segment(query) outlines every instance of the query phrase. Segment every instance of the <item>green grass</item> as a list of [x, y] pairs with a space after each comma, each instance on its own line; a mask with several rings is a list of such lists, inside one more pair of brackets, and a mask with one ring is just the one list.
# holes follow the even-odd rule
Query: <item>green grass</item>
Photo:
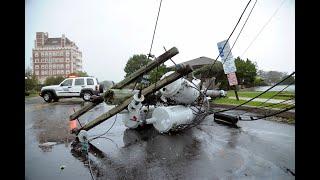
[[[292, 92], [284, 91], [272, 98], [273, 99], [279, 99], [286, 100], [291, 98], [294, 97], [295, 94]], [[252, 98], [260, 94], [262, 92], [252, 91], [238, 91], [238, 95], [239, 97], [243, 97]], [[278, 92], [266, 92], [266, 93], [258, 97], [259, 98], [265, 98], [267, 99], [271, 97], [277, 93]], [[230, 97], [235, 97], [235, 93], [234, 90], [230, 90], [227, 92], [227, 96]]]
[[[243, 100], [241, 100], [237, 101], [236, 99], [222, 98], [218, 98], [220, 99], [215, 99], [213, 102], [217, 104], [235, 105], [238, 105], [243, 103], [247, 101]], [[260, 106], [266, 106], [274, 104], [272, 103], [263, 103], [262, 105], [262, 102], [256, 102], [252, 101], [244, 105], [259, 107]], [[286, 107], [287, 108], [289, 107], [288, 104], [279, 104], [269, 107], [266, 108], [282, 108]]]

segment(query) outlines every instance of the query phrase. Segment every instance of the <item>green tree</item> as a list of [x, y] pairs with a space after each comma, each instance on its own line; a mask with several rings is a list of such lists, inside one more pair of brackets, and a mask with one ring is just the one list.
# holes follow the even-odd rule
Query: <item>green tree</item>
[[260, 78], [262, 77], [256, 76], [253, 83], [254, 86], [264, 86], [269, 85], [263, 80], [265, 79]]
[[[284, 85], [295, 84], [295, 76], [290, 76], [290, 77], [281, 83], [279, 84]], [[289, 75], [287, 73], [283, 73], [284, 75], [281, 79], [281, 80], [287, 77]]]
[[51, 85], [57, 85], [61, 83], [65, 78], [62, 76], [56, 76], [58, 77], [50, 76], [52, 77], [48, 77], [46, 78], [44, 83], [46, 86]]
[[[129, 58], [125, 67], [124, 70], [126, 74], [125, 77], [127, 77], [131, 74], [147, 64], [152, 61], [151, 59], [147, 58], [147, 56], [143, 54], [136, 54]], [[150, 83], [154, 83], [161, 78], [161, 76], [167, 72], [168, 71], [165, 65], [162, 65], [158, 66], [158, 69], [156, 68], [150, 71], [148, 74], [150, 78]]]
[[252, 87], [254, 84], [255, 79], [257, 75], [257, 69], [256, 67], [257, 65], [248, 59], [245, 60], [247, 61], [240, 59], [242, 58], [238, 57], [235, 60], [235, 64], [237, 69], [236, 76], [237, 74], [238, 83], [246, 86], [247, 87]]
[[39, 82], [35, 75], [32, 74], [32, 70], [29, 68], [28, 67], [25, 71], [25, 91], [37, 91]]
[[71, 75], [79, 77], [86, 77], [90, 76], [86, 73], [88, 72], [82, 71], [76, 71], [74, 72], [69, 74], [68, 76], [72, 76]]
[[126, 74], [125, 77], [127, 77], [134, 72], [142, 67], [146, 65], [150, 62], [151, 62], [151, 59], [147, 58], [147, 56], [143, 54], [139, 54], [141, 55], [133, 55], [132, 58], [131, 56], [127, 62], [125, 67], [124, 70]]
[[222, 63], [220, 61], [216, 61], [216, 63], [212, 66], [211, 64], [203, 66], [203, 67], [199, 69], [194, 71], [194, 75], [199, 78], [203, 79], [204, 78], [208, 78], [215, 77], [216, 79], [216, 83], [220, 83], [219, 89], [229, 89], [228, 85], [228, 81], [226, 75], [224, 74], [223, 67]]

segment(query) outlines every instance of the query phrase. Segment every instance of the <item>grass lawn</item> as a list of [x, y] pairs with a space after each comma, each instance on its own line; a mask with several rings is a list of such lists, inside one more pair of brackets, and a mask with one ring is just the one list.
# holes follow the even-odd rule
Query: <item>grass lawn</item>
[[[238, 105], [247, 101], [244, 100], [240, 100], [238, 101], [235, 99], [223, 98], [219, 98], [214, 100], [213, 99], [213, 103], [220, 104], [227, 104]], [[267, 106], [269, 107], [266, 108], [286, 108], [291, 107], [287, 104], [279, 104], [272, 106], [268, 106], [269, 105], [271, 105], [274, 103], [270, 103], [256, 102], [252, 101], [244, 105], [255, 106]]]
[[[295, 96], [296, 95], [292, 92], [284, 91], [272, 98], [273, 99], [279, 99], [286, 100], [291, 98]], [[251, 98], [256, 96], [260, 94], [262, 92], [254, 91], [238, 91], [238, 96], [241, 97], [246, 97]], [[266, 93], [258, 97], [259, 98], [264, 98], [268, 99], [269, 98], [276, 94], [278, 92], [266, 92]], [[235, 93], [234, 90], [230, 90], [228, 91], [227, 92], [227, 96], [231, 97], [235, 97]]]

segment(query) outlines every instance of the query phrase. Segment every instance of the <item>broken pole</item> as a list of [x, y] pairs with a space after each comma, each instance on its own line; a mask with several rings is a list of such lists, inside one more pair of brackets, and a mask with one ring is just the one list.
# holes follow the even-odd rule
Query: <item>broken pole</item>
[[[182, 68], [181, 68], [176, 72], [153, 84], [142, 90], [141, 94], [145, 96], [146, 96], [154, 92], [171, 83], [175, 81], [183, 76], [188, 74], [193, 71], [189, 65], [188, 65]], [[98, 125], [108, 119], [125, 109], [130, 104], [133, 99], [133, 97], [131, 97], [126, 100], [117, 106], [93, 120], [88, 123], [81, 128], [74, 132], [77, 134], [82, 130], [86, 130], [87, 131]]]
[[174, 47], [164, 53], [158, 57], [153, 61], [149, 62], [147, 65], [142, 67], [138, 70], [133, 73], [123, 80], [111, 88], [116, 89], [120, 89], [129, 84], [137, 79], [142, 75], [146, 73], [147, 73], [155, 68], [159, 65], [163, 63], [168, 60], [180, 52], [178, 50], [176, 47]]
[[[120, 89], [127, 85], [131, 83], [135, 80], [139, 78], [141, 75], [150, 71], [171, 58], [180, 52], [178, 50], [176, 47], [174, 47], [172, 48], [155, 59], [157, 60], [152, 61], [145, 66], [142, 67], [138, 70], [133, 73], [123, 80], [116, 84], [112, 87], [110, 88], [116, 89]], [[94, 103], [90, 102], [82, 108], [80, 109], [70, 116], [70, 120], [76, 119], [88, 111], [92, 109], [97, 105], [101, 103]], [[104, 97], [105, 93], [101, 96]]]

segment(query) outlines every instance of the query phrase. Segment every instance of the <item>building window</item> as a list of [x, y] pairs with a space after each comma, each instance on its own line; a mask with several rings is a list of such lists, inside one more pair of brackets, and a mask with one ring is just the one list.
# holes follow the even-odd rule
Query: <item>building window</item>
[[45, 55], [46, 56], [48, 56], [48, 52], [46, 50]]
[[60, 74], [64, 74], [64, 70], [59, 71], [62, 73]]
[[66, 73], [67, 75], [71, 73], [70, 72], [69, 70], [66, 70]]
[[41, 65], [41, 69], [44, 69], [44, 65]]
[[49, 64], [49, 69], [52, 69], [52, 64]]
[[61, 64], [60, 67], [62, 69], [64, 69], [64, 64]]
[[75, 79], [75, 86], [79, 86], [84, 85], [84, 79], [82, 78], [78, 78], [80, 79]]
[[56, 69], [56, 64], [54, 64], [52, 65], [53, 69]]
[[44, 52], [41, 52], [41, 57], [45, 56], [44, 55]]
[[53, 70], [52, 73], [54, 75], [56, 75], [56, 70]]
[[39, 75], [39, 71], [35, 71], [35, 75]]
[[93, 79], [89, 78], [87, 80], [87, 85], [94, 85], [94, 83]]
[[45, 60], [46, 64], [48, 61], [47, 57]]
[[70, 55], [69, 51], [66, 51], [66, 56], [69, 56]]
[[40, 56], [38, 54], [38, 52], [35, 52], [34, 56], [35, 54], [35, 58], [36, 57]]
[[70, 60], [67, 56], [66, 61], [67, 63], [71, 61]]
[[35, 65], [35, 69], [39, 69], [39, 65]]
[[66, 69], [70, 69], [70, 65], [68, 64], [66, 64]]

